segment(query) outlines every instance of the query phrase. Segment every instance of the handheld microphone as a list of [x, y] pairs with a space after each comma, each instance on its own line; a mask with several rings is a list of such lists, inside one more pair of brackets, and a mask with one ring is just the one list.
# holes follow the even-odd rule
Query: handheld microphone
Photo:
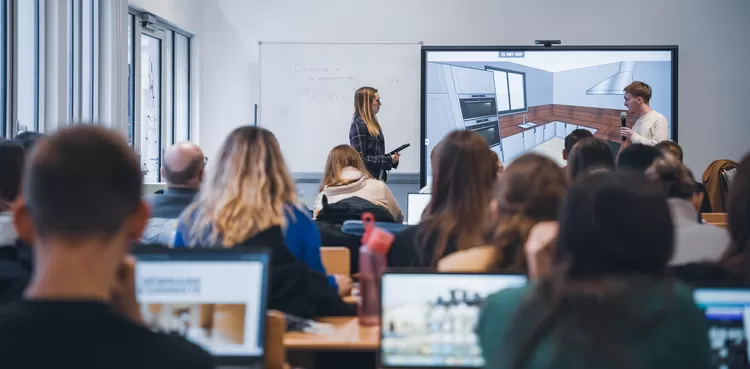
[[[621, 112], [620, 115], [621, 123], [621, 127], [624, 128], [626, 127], [627, 112]], [[626, 137], [623, 136], [621, 137], [622, 141], [626, 141]]]

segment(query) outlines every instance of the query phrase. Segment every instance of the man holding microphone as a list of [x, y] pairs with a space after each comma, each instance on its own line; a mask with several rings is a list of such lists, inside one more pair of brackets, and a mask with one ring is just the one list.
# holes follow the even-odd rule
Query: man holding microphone
[[634, 81], [624, 89], [624, 104], [627, 108], [629, 114], [633, 114], [639, 116], [632, 128], [620, 127], [621, 136], [627, 138], [627, 142], [621, 148], [628, 146], [633, 143], [653, 146], [662, 141], [669, 140], [669, 124], [667, 118], [663, 115], [651, 108], [649, 104], [652, 93], [652, 89], [648, 84], [638, 81]]

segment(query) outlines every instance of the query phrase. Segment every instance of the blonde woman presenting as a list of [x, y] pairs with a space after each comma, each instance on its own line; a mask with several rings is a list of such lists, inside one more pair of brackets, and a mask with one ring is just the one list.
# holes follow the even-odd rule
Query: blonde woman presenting
[[385, 141], [383, 132], [376, 116], [380, 109], [381, 105], [380, 96], [377, 90], [371, 87], [361, 87], [355, 93], [355, 109], [349, 133], [350, 144], [361, 156], [369, 173], [375, 178], [385, 182], [387, 179], [387, 172], [392, 169], [398, 167], [400, 154], [388, 155], [385, 151]]

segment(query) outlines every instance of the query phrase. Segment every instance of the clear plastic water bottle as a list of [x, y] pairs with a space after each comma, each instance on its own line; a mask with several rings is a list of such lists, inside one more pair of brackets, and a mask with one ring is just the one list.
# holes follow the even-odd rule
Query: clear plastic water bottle
[[387, 254], [395, 237], [385, 229], [374, 227], [374, 220], [372, 214], [367, 213], [363, 215], [363, 222], [365, 226], [365, 232], [362, 239], [362, 245], [359, 251], [359, 291], [360, 297], [358, 301], [358, 310], [359, 324], [366, 326], [376, 326], [380, 325], [380, 286], [381, 278], [387, 266]]

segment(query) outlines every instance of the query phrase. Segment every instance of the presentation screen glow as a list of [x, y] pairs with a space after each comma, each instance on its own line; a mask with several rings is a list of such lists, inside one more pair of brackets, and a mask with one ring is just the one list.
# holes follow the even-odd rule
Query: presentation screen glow
[[[670, 139], [676, 139], [676, 47], [650, 47], [643, 49], [563, 47], [519, 49], [453, 48], [425, 47], [423, 51], [423, 97], [422, 132], [424, 139], [423, 185], [431, 182], [430, 153], [437, 143], [452, 130], [472, 130], [482, 135], [489, 146], [506, 166], [516, 158], [528, 152], [536, 152], [550, 157], [561, 165], [565, 165], [562, 155], [565, 137], [575, 129], [585, 129], [608, 142], [616, 153], [622, 143], [620, 132], [620, 113], [628, 111], [624, 104], [624, 88], [634, 81], [644, 82], [652, 88], [651, 107], [666, 117], [669, 122]], [[632, 125], [638, 117], [631, 113], [627, 119], [628, 127]]]

